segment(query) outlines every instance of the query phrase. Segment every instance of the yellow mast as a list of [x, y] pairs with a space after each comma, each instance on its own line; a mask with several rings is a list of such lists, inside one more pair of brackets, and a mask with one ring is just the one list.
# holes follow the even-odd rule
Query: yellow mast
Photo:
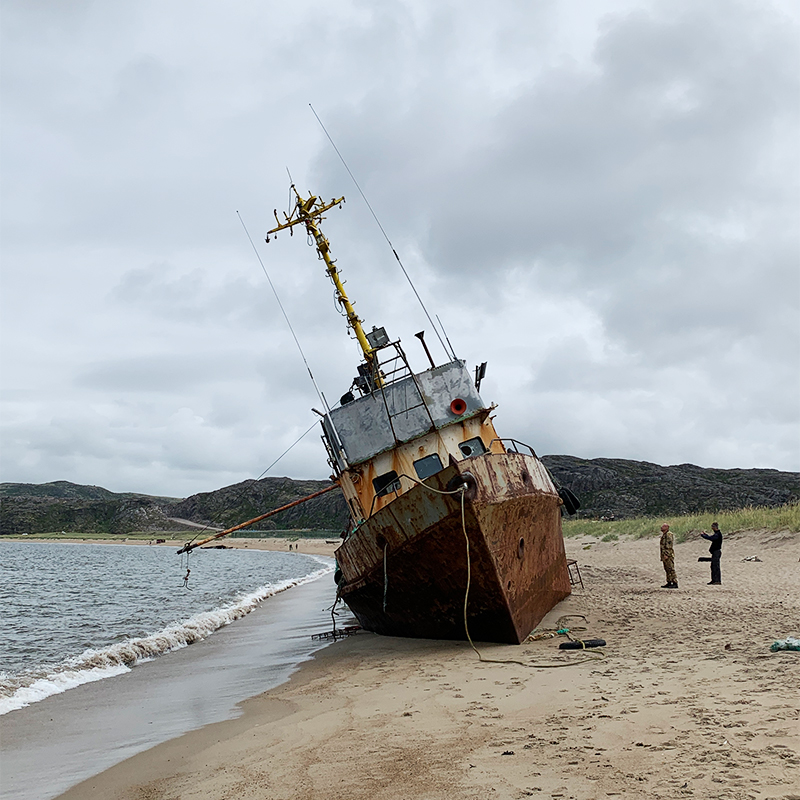
[[322, 214], [331, 208], [344, 202], [344, 197], [333, 199], [328, 203], [317, 205], [319, 199], [311, 194], [307, 200], [302, 198], [293, 183], [291, 187], [295, 194], [297, 201], [291, 215], [284, 214], [285, 222], [281, 223], [275, 209], [274, 214], [278, 226], [267, 232], [266, 241], [270, 242], [270, 236], [288, 228], [292, 234], [294, 225], [304, 224], [307, 231], [314, 239], [317, 251], [326, 264], [326, 270], [334, 285], [339, 303], [345, 310], [349, 327], [353, 330], [367, 361], [372, 364], [375, 349], [368, 342], [360, 320], [347, 296], [334, 261], [330, 255], [330, 244], [326, 237], [321, 233], [318, 224], [324, 218]]

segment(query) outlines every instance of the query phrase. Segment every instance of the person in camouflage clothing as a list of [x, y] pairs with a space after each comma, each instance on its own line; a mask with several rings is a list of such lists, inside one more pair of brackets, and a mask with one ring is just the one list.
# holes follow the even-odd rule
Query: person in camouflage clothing
[[674, 562], [674, 544], [673, 535], [670, 531], [669, 525], [665, 523], [661, 527], [662, 535], [660, 541], [660, 557], [665, 570], [667, 583], [661, 588], [667, 588], [674, 589], [678, 588], [677, 576], [675, 571]]

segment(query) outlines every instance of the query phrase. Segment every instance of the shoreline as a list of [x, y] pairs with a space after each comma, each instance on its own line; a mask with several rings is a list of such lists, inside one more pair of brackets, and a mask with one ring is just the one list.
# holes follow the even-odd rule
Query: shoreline
[[313, 636], [331, 628], [329, 608], [335, 593], [329, 572], [316, 579], [269, 596], [250, 613], [195, 643], [143, 661], [122, 674], [74, 686], [7, 713], [0, 720], [3, 747], [0, 757], [0, 795], [26, 800], [44, 800], [141, 751], [158, 746], [182, 734], [240, 714], [239, 702], [284, 683], [314, 652], [329, 645]]
[[587, 616], [585, 637], [607, 639], [606, 659], [551, 670], [535, 665], [586, 658], [582, 653], [558, 651], [559, 637], [518, 646], [477, 644], [484, 658], [523, 661], [533, 666], [481, 662], [467, 643], [389, 638], [363, 632], [323, 649], [280, 686], [243, 702], [239, 718], [209, 725], [128, 759], [61, 794], [61, 800], [130, 800], [143, 797], [205, 800], [275, 798], [447, 800], [454, 797], [508, 800], [531, 796], [584, 800], [599, 798], [796, 798], [800, 771], [800, 653], [768, 650], [772, 640], [799, 633], [791, 628], [800, 618], [800, 534], [744, 532], [727, 537], [723, 549], [723, 586], [707, 586], [706, 542], [694, 539], [675, 546], [680, 590], [663, 590], [657, 539], [611, 542], [566, 540], [568, 558], [577, 558], [584, 583], [546, 617], [541, 627], [549, 627], [567, 613]]

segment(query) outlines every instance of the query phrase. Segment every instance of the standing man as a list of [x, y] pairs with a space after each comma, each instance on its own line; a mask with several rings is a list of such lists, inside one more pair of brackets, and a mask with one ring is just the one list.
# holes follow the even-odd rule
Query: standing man
[[670, 531], [670, 526], [665, 523], [661, 527], [662, 535], [660, 541], [660, 556], [665, 570], [667, 583], [661, 588], [678, 589], [677, 577], [674, 566], [674, 544], [673, 535]]
[[701, 531], [701, 536], [711, 542], [709, 550], [711, 557], [711, 580], [708, 585], [721, 585], [721, 551], [723, 538], [717, 522], [712, 522], [712, 532], [709, 536], [705, 531]]

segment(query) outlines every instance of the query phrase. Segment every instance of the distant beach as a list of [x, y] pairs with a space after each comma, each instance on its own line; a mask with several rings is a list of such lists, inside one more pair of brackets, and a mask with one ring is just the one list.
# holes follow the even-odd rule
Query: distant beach
[[708, 586], [708, 564], [696, 561], [707, 554], [707, 543], [696, 537], [675, 546], [680, 589], [665, 591], [656, 538], [602, 542], [588, 538], [567, 540], [568, 557], [577, 559], [584, 584], [551, 612], [542, 627], [556, 626], [558, 618], [573, 614], [566, 624], [588, 629], [578, 635], [607, 639], [606, 659], [556, 668], [536, 668], [537, 664], [585, 660], [585, 654], [558, 650], [564, 635], [519, 646], [477, 645], [485, 659], [524, 661], [533, 666], [481, 662], [467, 643], [392, 639], [361, 632], [320, 652], [284, 684], [243, 703], [241, 717], [209, 725], [130, 758], [64, 793], [62, 800], [132, 800], [136, 798], [175, 798], [203, 800], [283, 798], [444, 800], [454, 798], [665, 798], [800, 798], [800, 652], [770, 652], [772, 640], [800, 634], [800, 534], [750, 530], [725, 537], [722, 586]]
[[[291, 543], [291, 551], [311, 555], [333, 556], [335, 550], [340, 544], [339, 540], [328, 540], [316, 537], [269, 537], [237, 538], [228, 536], [210, 543], [206, 547], [224, 546], [230, 548], [265, 550], [280, 552], [288, 552]], [[154, 533], [151, 538], [117, 536], [105, 538], [81, 538], [69, 535], [63, 537], [43, 539], [32, 535], [27, 537], [11, 536], [4, 536], [2, 540], [11, 541], [38, 542], [56, 542], [78, 544], [144, 545], [179, 549], [193, 537], [188, 535], [180, 538], [175, 537], [174, 533], [163, 534], [171, 538], [162, 538], [162, 534]], [[210, 536], [214, 532], [205, 532], [204, 535]]]

